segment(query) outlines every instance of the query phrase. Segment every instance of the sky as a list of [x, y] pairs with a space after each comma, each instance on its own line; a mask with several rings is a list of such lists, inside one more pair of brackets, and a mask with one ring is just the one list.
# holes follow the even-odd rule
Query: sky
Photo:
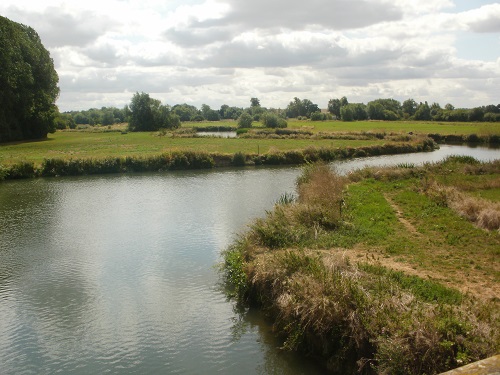
[[49, 0], [1, 0], [0, 15], [35, 28], [51, 55], [59, 76], [60, 95], [57, 102], [61, 111], [78, 110], [108, 106], [122, 107], [129, 103], [135, 92], [144, 92], [168, 105], [187, 103], [199, 107], [204, 103], [217, 110], [222, 105], [249, 107], [251, 98], [256, 97], [264, 107], [285, 108], [294, 97], [310, 100], [325, 109], [329, 99], [346, 96], [350, 102], [367, 102], [380, 98], [391, 98], [401, 101], [411, 98], [419, 102], [447, 104], [465, 108], [500, 103], [500, 2], [481, 0], [186, 0], [99, 0], [71, 1]]

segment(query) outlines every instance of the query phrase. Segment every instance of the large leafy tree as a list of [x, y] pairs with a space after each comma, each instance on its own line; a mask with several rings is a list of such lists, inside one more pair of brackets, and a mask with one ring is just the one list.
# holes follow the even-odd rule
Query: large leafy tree
[[57, 114], [55, 103], [59, 93], [58, 76], [49, 53], [43, 45], [36, 31], [32, 28], [12, 21], [0, 15], [0, 142], [28, 139], [37, 139], [46, 137], [47, 133], [55, 131], [55, 118]]
[[302, 100], [296, 97], [290, 102], [286, 109], [286, 115], [290, 118], [294, 118], [300, 116], [305, 116], [310, 117], [311, 113], [317, 112], [320, 110], [318, 105], [313, 103], [311, 100], [307, 99]]
[[130, 110], [129, 131], [155, 131], [161, 128], [176, 128], [180, 126], [180, 121], [179, 116], [171, 112], [169, 107], [161, 104], [159, 100], [151, 98], [148, 93], [137, 93], [133, 96], [129, 108]]

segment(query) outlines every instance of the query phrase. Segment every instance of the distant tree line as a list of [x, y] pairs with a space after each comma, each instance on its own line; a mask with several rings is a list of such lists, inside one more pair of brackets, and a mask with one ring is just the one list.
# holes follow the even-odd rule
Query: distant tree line
[[367, 120], [383, 120], [387, 121], [404, 120], [433, 121], [462, 122], [477, 122], [481, 121], [490, 122], [500, 122], [500, 104], [495, 105], [493, 104], [469, 109], [461, 108], [456, 108], [451, 104], [446, 104], [443, 109], [437, 102], [430, 105], [426, 102], [417, 103], [414, 99], [408, 99], [401, 103], [394, 99], [378, 99], [368, 102], [368, 104], [360, 103], [349, 103], [346, 97], [338, 99], [331, 99], [328, 103], [328, 111], [335, 117], [344, 121]]
[[57, 115], [56, 122], [57, 129], [73, 128], [79, 125], [109, 125], [128, 122], [130, 131], [169, 129], [176, 128], [183, 122], [237, 120], [239, 128], [250, 128], [253, 122], [262, 122], [266, 127], [275, 128], [282, 128], [287, 126], [286, 118], [296, 118], [300, 120], [322, 121], [335, 119], [345, 121], [378, 120], [390, 121], [401, 120], [471, 122], [479, 121], [494, 122], [500, 121], [500, 104], [483, 106], [470, 109], [456, 108], [450, 104], [446, 104], [443, 109], [437, 102], [430, 105], [426, 102], [417, 103], [414, 99], [408, 99], [401, 103], [394, 99], [378, 99], [365, 103], [350, 103], [346, 97], [329, 100], [327, 111], [321, 111], [318, 105], [307, 99], [294, 98], [285, 109], [267, 108], [261, 106], [259, 98], [251, 98], [249, 108], [231, 106], [224, 104], [217, 110], [204, 103], [200, 108], [185, 103], [172, 106], [162, 104], [158, 99], [154, 99], [145, 93], [136, 93], [133, 97], [130, 104], [122, 108], [109, 107], [95, 108], [83, 111], [72, 111]]

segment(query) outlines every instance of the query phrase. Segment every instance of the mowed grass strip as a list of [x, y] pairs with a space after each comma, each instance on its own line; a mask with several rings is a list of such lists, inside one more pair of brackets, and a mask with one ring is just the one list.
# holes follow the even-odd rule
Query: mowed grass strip
[[208, 137], [186, 138], [166, 136], [160, 136], [156, 133], [132, 133], [122, 134], [118, 132], [57, 132], [49, 135], [47, 139], [42, 141], [13, 143], [0, 145], [0, 163], [6, 166], [21, 162], [31, 162], [39, 165], [45, 159], [51, 158], [66, 159], [77, 159], [136, 156], [144, 157], [171, 151], [197, 151], [233, 154], [239, 152], [247, 154], [263, 154], [273, 150], [285, 151], [289, 150], [302, 149], [313, 146], [318, 147], [358, 147], [380, 145], [388, 142], [383, 140], [321, 140], [299, 139], [248, 139]]

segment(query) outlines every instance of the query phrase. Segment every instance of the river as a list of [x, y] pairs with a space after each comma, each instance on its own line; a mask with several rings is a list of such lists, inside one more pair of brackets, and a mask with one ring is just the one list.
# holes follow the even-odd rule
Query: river
[[[126, 374], [319, 374], [323, 372], [315, 363], [279, 350], [280, 343], [272, 336], [272, 328], [258, 311], [238, 312], [232, 302], [227, 301], [219, 286], [215, 266], [220, 259], [220, 253], [252, 219], [263, 215], [284, 192], [292, 192], [300, 168], [252, 168], [111, 176], [40, 179], [2, 182], [0, 189], [0, 374], [82, 374], [95, 373]], [[443, 145], [440, 150], [431, 153], [363, 159], [339, 163], [335, 166], [342, 173], [365, 164], [437, 161], [450, 154], [468, 154], [483, 160], [500, 158], [499, 150]]]

